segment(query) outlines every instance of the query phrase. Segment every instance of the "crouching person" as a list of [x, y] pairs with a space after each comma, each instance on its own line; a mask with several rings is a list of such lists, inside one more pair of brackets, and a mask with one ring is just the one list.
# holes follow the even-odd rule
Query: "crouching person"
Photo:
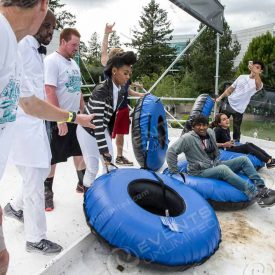
[[[166, 158], [170, 172], [174, 173], [178, 173], [177, 160], [179, 154], [184, 153], [188, 162], [187, 170], [189, 174], [201, 177], [219, 179], [227, 182], [247, 195], [249, 199], [256, 199], [260, 207], [269, 207], [275, 204], [275, 191], [267, 188], [263, 179], [259, 175], [250, 161], [246, 156], [224, 161], [218, 161], [219, 151], [216, 144], [215, 135], [212, 129], [209, 129], [208, 119], [205, 116], [199, 115], [192, 121], [192, 131], [180, 137], [168, 150]], [[246, 181], [236, 174], [241, 171], [252, 181], [250, 182]]]

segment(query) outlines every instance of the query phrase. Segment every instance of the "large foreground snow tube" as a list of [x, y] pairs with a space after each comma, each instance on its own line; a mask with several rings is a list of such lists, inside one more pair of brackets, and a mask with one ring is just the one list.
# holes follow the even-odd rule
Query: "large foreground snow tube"
[[209, 117], [214, 106], [214, 100], [207, 94], [200, 94], [202, 95], [198, 96], [194, 104], [189, 116], [188, 120], [186, 121], [185, 126], [182, 132], [183, 135], [191, 130], [192, 130], [192, 122], [195, 116], [200, 115], [200, 114], [205, 116], [208, 117]]
[[[161, 174], [142, 169], [117, 169], [96, 179], [93, 185], [86, 193], [84, 199], [84, 209], [87, 221], [91, 228], [111, 245], [121, 249], [143, 260], [168, 266], [182, 266], [187, 267], [202, 263], [212, 255], [218, 248], [221, 238], [220, 227], [215, 213], [208, 203], [196, 192], [171, 177]], [[167, 208], [170, 216], [166, 218]]]
[[[198, 192], [202, 197], [206, 199], [215, 210], [226, 211], [231, 211], [244, 209], [253, 204], [256, 200], [249, 200], [246, 194], [234, 187], [225, 181], [212, 178], [205, 178], [186, 174], [187, 170], [187, 161], [182, 161], [178, 163], [179, 171], [184, 175], [176, 174], [170, 174], [168, 168], [164, 170], [163, 174], [165, 174], [179, 180], [187, 186]], [[250, 180], [246, 176], [240, 173], [239, 176], [247, 180]]]
[[256, 169], [258, 170], [266, 165], [265, 164], [265, 163], [257, 158], [256, 156], [250, 154], [246, 154], [234, 152], [224, 150], [220, 150], [220, 154], [219, 159], [222, 161], [224, 161], [236, 158], [242, 156], [247, 156], [250, 160]]
[[165, 160], [166, 153], [168, 146], [168, 136], [167, 123], [166, 119], [165, 112], [163, 105], [159, 98], [151, 94], [148, 94], [139, 100], [134, 110], [133, 116], [132, 131], [132, 144], [135, 156], [138, 162], [142, 168], [151, 169], [149, 170], [157, 171], [163, 164]]

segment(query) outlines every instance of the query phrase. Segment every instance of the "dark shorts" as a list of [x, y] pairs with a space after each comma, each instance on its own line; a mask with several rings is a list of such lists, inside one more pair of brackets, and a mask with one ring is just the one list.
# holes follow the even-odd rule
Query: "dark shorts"
[[67, 123], [68, 129], [68, 133], [64, 136], [60, 136], [58, 135], [58, 131], [57, 124], [54, 122], [47, 122], [47, 130], [49, 137], [51, 149], [52, 156], [51, 165], [62, 162], [66, 162], [69, 157], [76, 156], [82, 156], [82, 153], [77, 139], [76, 132], [77, 125], [72, 123]]
[[122, 109], [119, 109], [116, 115], [116, 117], [114, 127], [112, 134], [112, 138], [116, 138], [116, 134], [123, 134], [121, 135], [129, 134], [129, 127], [130, 123], [129, 114], [129, 110], [128, 106]]

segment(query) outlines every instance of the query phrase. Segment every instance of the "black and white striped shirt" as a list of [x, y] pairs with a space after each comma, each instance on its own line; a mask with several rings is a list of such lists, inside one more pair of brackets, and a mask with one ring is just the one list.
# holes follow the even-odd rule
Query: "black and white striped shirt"
[[[111, 79], [107, 79], [102, 83], [96, 86], [91, 95], [88, 101], [88, 103], [85, 109], [85, 113], [90, 114], [94, 114], [95, 116], [92, 122], [96, 127], [95, 129], [85, 128], [86, 131], [96, 138], [98, 147], [100, 154], [109, 153], [106, 138], [104, 133], [105, 129], [109, 129], [110, 135], [113, 129], [116, 111], [113, 107], [113, 83]], [[118, 96], [117, 106], [118, 108], [123, 99], [122, 93], [119, 93]]]

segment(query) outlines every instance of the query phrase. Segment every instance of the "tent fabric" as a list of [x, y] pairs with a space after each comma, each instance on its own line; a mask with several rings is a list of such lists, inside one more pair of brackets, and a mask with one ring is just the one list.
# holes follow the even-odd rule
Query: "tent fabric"
[[220, 2], [216, 0], [169, 0], [180, 8], [187, 12], [189, 14], [208, 26], [212, 28], [221, 34], [223, 33], [223, 26], [224, 10], [224, 6], [220, 4]]

